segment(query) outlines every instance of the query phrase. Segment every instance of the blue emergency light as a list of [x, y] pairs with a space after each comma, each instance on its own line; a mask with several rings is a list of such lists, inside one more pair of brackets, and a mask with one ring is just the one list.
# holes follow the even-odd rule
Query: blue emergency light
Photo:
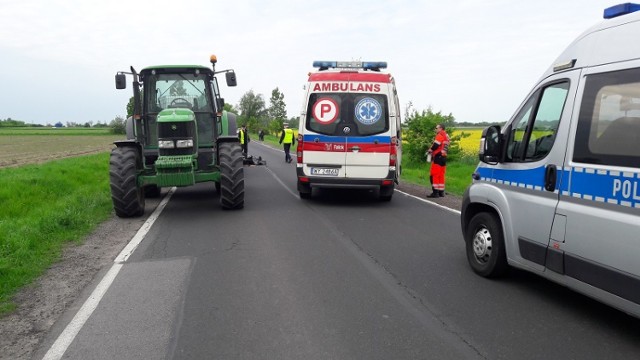
[[609, 19], [628, 14], [635, 12], [640, 10], [640, 4], [628, 3], [622, 3], [624, 4], [619, 4], [605, 9], [603, 17], [606, 19]]
[[314, 61], [312, 66], [318, 68], [321, 70], [325, 70], [330, 68], [351, 69], [360, 69], [378, 71], [387, 68], [387, 63], [382, 61], [374, 62], [350, 61]]

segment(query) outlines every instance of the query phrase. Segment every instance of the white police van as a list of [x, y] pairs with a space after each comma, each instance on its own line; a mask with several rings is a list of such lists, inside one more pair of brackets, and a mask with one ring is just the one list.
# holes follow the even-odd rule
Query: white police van
[[464, 195], [461, 219], [468, 261], [475, 272], [486, 277], [501, 275], [509, 265], [535, 273], [585, 294], [635, 316], [640, 317], [640, 40], [640, 5], [626, 3], [609, 8], [604, 13], [605, 20], [583, 33], [563, 52], [546, 72], [505, 127], [493, 126], [484, 130], [480, 148], [480, 163], [473, 175], [474, 180]]
[[395, 184], [399, 181], [401, 154], [401, 116], [399, 102], [394, 78], [390, 74], [380, 71], [388, 66], [386, 62], [334, 61], [314, 61], [313, 66], [319, 69], [309, 75], [299, 127], [297, 154], [297, 186], [301, 199], [311, 198], [312, 188], [337, 188], [378, 189], [380, 200], [391, 201]]

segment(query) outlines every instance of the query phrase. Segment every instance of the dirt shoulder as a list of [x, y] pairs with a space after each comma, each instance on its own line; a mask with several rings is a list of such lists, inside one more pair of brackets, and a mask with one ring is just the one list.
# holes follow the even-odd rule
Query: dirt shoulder
[[[46, 273], [33, 284], [23, 289], [14, 298], [18, 308], [14, 313], [0, 319], [0, 360], [30, 360], [46, 335], [65, 310], [73, 305], [85, 287], [92, 282], [100, 270], [112, 264], [114, 259], [133, 237], [159, 203], [159, 199], [148, 199], [144, 218], [122, 219], [114, 217], [100, 225], [81, 245], [69, 246], [65, 249], [60, 261], [49, 268]], [[418, 185], [403, 183], [396, 188], [401, 191], [424, 199], [429, 189]], [[429, 201], [458, 210], [461, 206], [461, 198], [448, 194], [444, 198], [428, 199]]]

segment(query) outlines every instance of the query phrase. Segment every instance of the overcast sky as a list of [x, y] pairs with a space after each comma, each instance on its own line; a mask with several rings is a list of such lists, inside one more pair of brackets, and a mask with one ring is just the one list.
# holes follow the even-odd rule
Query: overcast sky
[[403, 110], [411, 102], [416, 110], [431, 109], [453, 115], [457, 121], [507, 121], [544, 71], [571, 41], [589, 27], [601, 21], [604, 8], [620, 3], [613, 0], [537, 0], [533, 1], [479, 0], [392, 0], [344, 1], [156, 0], [63, 1], [55, 0], [0, 0], [0, 77], [3, 86], [0, 96], [0, 119], [11, 118], [29, 123], [52, 124], [56, 122], [109, 122], [116, 116], [126, 116], [126, 103], [132, 94], [130, 84], [127, 90], [115, 90], [115, 72], [154, 65], [175, 64], [209, 65], [209, 56], [214, 53], [218, 58], [217, 70], [235, 69], [239, 86], [230, 89], [221, 81], [221, 90], [226, 102], [236, 106], [241, 96], [250, 90], [262, 95], [267, 105], [273, 89], [277, 87], [284, 94], [289, 116], [298, 116], [302, 107], [303, 87], [314, 60], [355, 60], [388, 61], [388, 71], [395, 77]]

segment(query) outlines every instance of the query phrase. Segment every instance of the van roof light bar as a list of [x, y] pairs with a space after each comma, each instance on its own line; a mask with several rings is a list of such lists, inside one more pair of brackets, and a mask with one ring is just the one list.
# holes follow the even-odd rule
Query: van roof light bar
[[609, 19], [628, 14], [635, 12], [640, 10], [640, 4], [628, 3], [624, 3], [620, 4], [605, 9], [603, 14], [604, 19]]
[[313, 67], [319, 68], [320, 71], [326, 70], [330, 68], [345, 69], [360, 69], [376, 71], [387, 68], [387, 63], [383, 61], [374, 61], [376, 62], [368, 61], [313, 61]]

